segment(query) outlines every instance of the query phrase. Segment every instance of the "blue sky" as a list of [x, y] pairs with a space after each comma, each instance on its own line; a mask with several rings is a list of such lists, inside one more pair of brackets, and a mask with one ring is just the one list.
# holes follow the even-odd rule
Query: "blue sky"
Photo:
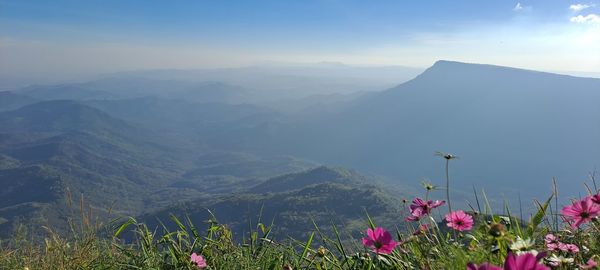
[[193, 68], [242, 66], [272, 61], [281, 62], [309, 62], [334, 61], [357, 65], [401, 65], [425, 67], [440, 59], [497, 64], [542, 70], [600, 72], [600, 1], [438, 1], [404, 1], [394, 0], [360, 1], [320, 0], [192, 1], [74, 0], [0, 0], [0, 57], [5, 59], [0, 65], [0, 74], [47, 74], [107, 72], [121, 70], [156, 68]]

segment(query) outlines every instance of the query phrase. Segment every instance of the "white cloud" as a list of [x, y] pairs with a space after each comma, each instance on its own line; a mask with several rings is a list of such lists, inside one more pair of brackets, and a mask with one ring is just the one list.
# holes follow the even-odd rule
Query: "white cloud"
[[519, 1], [513, 9], [515, 11], [520, 11], [524, 9], [524, 8], [520, 2]]
[[580, 15], [573, 17], [570, 18], [570, 22], [581, 23], [600, 24], [600, 16], [599, 16], [595, 14], [589, 14], [585, 16]]
[[513, 11], [518, 12], [530, 12], [532, 10], [532, 6], [526, 6], [518, 2], [513, 9]]
[[585, 9], [595, 6], [596, 5], [590, 4], [591, 5], [585, 4], [573, 4], [575, 5], [570, 5], [569, 9], [574, 10], [572, 11], [578, 12]]

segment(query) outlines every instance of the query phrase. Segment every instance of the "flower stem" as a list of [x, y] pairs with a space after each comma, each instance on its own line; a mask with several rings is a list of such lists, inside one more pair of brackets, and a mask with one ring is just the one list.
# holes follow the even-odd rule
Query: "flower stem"
[[445, 172], [446, 170], [446, 190], [447, 200], [449, 211], [449, 213], [452, 212], [451, 202], [450, 199], [449, 178], [449, 163], [450, 159], [446, 159]]

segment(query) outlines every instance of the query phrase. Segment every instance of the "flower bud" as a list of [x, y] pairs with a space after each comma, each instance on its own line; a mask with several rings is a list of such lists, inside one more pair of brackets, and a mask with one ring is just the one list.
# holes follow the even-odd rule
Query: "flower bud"
[[317, 255], [320, 257], [324, 257], [326, 255], [327, 251], [324, 247], [320, 246], [322, 247], [319, 247], [317, 251]]
[[505, 230], [505, 226], [503, 224], [499, 223], [493, 223], [495, 224], [491, 224], [489, 229], [488, 230], [488, 234], [494, 237], [500, 237], [504, 234]]

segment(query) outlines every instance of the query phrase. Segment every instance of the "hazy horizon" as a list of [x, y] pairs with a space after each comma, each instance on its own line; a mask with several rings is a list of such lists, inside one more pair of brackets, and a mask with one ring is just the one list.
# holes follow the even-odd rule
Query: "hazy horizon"
[[600, 7], [595, 2], [561, 1], [497, 1], [482, 3], [475, 1], [455, 1], [451, 3], [403, 3], [391, 1], [368, 3], [357, 1], [342, 2], [330, 0], [281, 3], [266, 0], [241, 3], [233, 1], [205, 2], [84, 1], [19, 1], [1, 0], [0, 5], [0, 79], [38, 83], [76, 80], [100, 74], [136, 70], [174, 69], [234, 68], [270, 64], [307, 64], [324, 62], [341, 63], [354, 66], [404, 66], [425, 69], [438, 60], [446, 60], [497, 65], [574, 75], [600, 77]]
[[[34, 76], [13, 76], [4, 74], [0, 74], [0, 91], [10, 91], [29, 86], [76, 83], [82, 83], [107, 78], [117, 77], [122, 74], [150, 72], [168, 72], [173, 71], [177, 72], [200, 71], [229, 70], [260, 68], [306, 68], [310, 69], [329, 68], [370, 68], [374, 69], [381, 68], [402, 68], [411, 69], [416, 73], [420, 73], [439, 61], [446, 61], [475, 64], [479, 64], [497, 66], [565, 75], [586, 78], [600, 78], [600, 72], [571, 71], [567, 70], [553, 70], [533, 69], [487, 63], [471, 62], [465, 62], [456, 60], [440, 59], [433, 62], [428, 66], [381, 65], [358, 64], [352, 65], [341, 62], [331, 62], [327, 61], [315, 62], [278, 62], [270, 61], [258, 62], [254, 64], [231, 67], [178, 68], [155, 68], [127, 69], [102, 72], [94, 72], [83, 74], [78, 74], [72, 75], [66, 74], [62, 76], [37, 74]], [[390, 85], [376, 90], [385, 90], [389, 87], [401, 84], [413, 78], [413, 75], [407, 78], [405, 74], [398, 74], [398, 78]], [[390, 78], [387, 78], [389, 83]], [[217, 81], [213, 79], [211, 81]]]

